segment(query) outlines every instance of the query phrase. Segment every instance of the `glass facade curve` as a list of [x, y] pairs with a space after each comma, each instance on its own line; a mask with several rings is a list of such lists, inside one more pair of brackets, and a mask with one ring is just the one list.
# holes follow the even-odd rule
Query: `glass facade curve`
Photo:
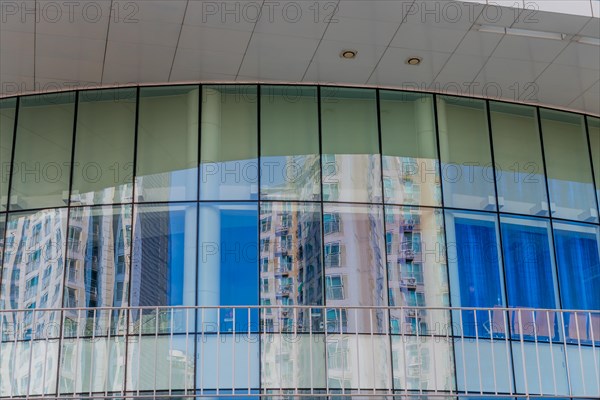
[[2, 171], [0, 206], [0, 397], [150, 397], [295, 396], [437, 396], [598, 398], [600, 394], [600, 135], [598, 118], [526, 105], [442, 95], [379, 89], [289, 85], [183, 85], [80, 91], [0, 99], [0, 152]]

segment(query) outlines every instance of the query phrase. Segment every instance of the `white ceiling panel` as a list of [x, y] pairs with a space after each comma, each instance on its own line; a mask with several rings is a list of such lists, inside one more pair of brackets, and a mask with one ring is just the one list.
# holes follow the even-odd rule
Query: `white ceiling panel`
[[[278, 2], [226, 0], [220, 1], [180, 0], [80, 1], [71, 3], [27, 0], [18, 0], [14, 9], [5, 9], [0, 24], [0, 96], [35, 91], [43, 83], [65, 88], [72, 87], [71, 83], [108, 85], [145, 84], [209, 81], [266, 82], [310, 82], [451, 91], [451, 87], [491, 97], [544, 103], [549, 106], [570, 107], [598, 114], [596, 90], [600, 79], [600, 46], [575, 42], [581, 36], [600, 39], [600, 18], [594, 16], [599, 5], [585, 0], [542, 2], [518, 0], [488, 0], [466, 1], [442, 0], [341, 0], [306, 2], [283, 0]], [[535, 31], [569, 33], [564, 40], [535, 38]], [[536, 97], [523, 98], [523, 86], [535, 81], [539, 89]], [[357, 58], [350, 60], [340, 58], [340, 51], [357, 50]], [[406, 59], [412, 56], [423, 57], [420, 66], [407, 66]], [[508, 27], [530, 30], [528, 38], [525, 32], [504, 32]], [[501, 94], [485, 91], [486, 87], [499, 88]], [[36, 9], [41, 18], [35, 24]], [[470, 81], [479, 85], [477, 93]], [[56, 7], [63, 7], [58, 16]]]

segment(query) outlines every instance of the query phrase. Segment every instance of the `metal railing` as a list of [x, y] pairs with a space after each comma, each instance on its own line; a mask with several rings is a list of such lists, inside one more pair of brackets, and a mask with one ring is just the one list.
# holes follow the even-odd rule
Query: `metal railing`
[[92, 398], [115, 396], [138, 397], [303, 396], [439, 396], [586, 397], [595, 398], [600, 395], [600, 311], [501, 308], [285, 306], [144, 307], [0, 310], [0, 397], [35, 397], [49, 398], [82, 395]]

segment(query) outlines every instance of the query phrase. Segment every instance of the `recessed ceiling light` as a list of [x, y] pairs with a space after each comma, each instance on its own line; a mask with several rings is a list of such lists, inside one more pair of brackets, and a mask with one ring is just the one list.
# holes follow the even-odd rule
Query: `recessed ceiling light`
[[353, 59], [356, 57], [358, 52], [355, 50], [344, 50], [340, 53], [340, 57], [346, 59]]
[[406, 64], [415, 66], [420, 64], [422, 62], [422, 58], [420, 57], [410, 57], [406, 60]]

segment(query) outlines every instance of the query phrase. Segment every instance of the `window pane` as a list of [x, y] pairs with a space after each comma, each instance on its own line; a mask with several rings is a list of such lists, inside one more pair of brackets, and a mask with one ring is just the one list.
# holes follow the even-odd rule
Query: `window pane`
[[[482, 213], [451, 211], [446, 211], [447, 254], [449, 266], [452, 305], [458, 307], [480, 307], [484, 308], [503, 307], [504, 303], [500, 249], [498, 242], [498, 227], [495, 215]], [[501, 310], [490, 314], [486, 311], [454, 313], [453, 320], [460, 326], [462, 321], [462, 333], [467, 336], [489, 337], [491, 332], [495, 334], [505, 333], [503, 320], [505, 316]]]
[[266, 389], [273, 389], [278, 391], [282, 388], [326, 388], [325, 351], [325, 339], [323, 334], [289, 334], [267, 334], [261, 335], [261, 388]]
[[137, 201], [172, 201], [193, 200], [197, 198], [198, 129], [199, 97], [199, 88], [195, 86], [178, 86], [180, 87], [141, 88], [140, 94], [135, 187]]
[[549, 187], [552, 213], [553, 217], [592, 222], [597, 222], [598, 218], [586, 134], [582, 116], [574, 114], [544, 109], [540, 110]]
[[[282, 305], [323, 305], [323, 272], [321, 258], [321, 213], [320, 206], [315, 204], [283, 203], [261, 203], [260, 262], [260, 274], [261, 304]], [[263, 331], [309, 331], [311, 326], [313, 331], [319, 331], [322, 324], [320, 309], [311, 310], [284, 308], [264, 310], [261, 320]]]
[[446, 339], [426, 337], [407, 337], [392, 335], [392, 358], [394, 389], [417, 390], [452, 391], [456, 388], [454, 382], [454, 356], [452, 350], [452, 343]]
[[600, 118], [588, 117], [588, 128], [590, 145], [592, 156], [592, 161], [594, 169], [594, 173], [597, 196], [599, 204], [598, 205], [600, 210]]
[[64, 206], [68, 199], [74, 118], [74, 106], [75, 94], [70, 92], [57, 94], [23, 97], [20, 103], [19, 118], [16, 138], [13, 176], [10, 208], [14, 210]]
[[[3, 250], [5, 245], [4, 235], [5, 231], [6, 215], [4, 214], [0, 214], [0, 265], [2, 265], [2, 259], [4, 252]], [[6, 242], [10, 242], [10, 251], [12, 252], [16, 246], [20, 244], [14, 242], [14, 237], [12, 237]], [[0, 302], [0, 310], [4, 309], [4, 305]], [[0, 292], [2, 289], [0, 286]]]
[[[341, 278], [341, 285], [340, 289], [332, 289], [340, 285], [331, 281], [331, 289], [326, 292], [326, 304], [333, 307], [346, 306], [387, 306], [387, 290], [384, 271], [385, 253], [383, 237], [383, 209], [378, 206], [359, 206], [335, 204], [324, 205], [324, 224], [330, 224], [332, 220], [338, 222], [325, 230], [324, 245], [324, 259], [326, 279]], [[326, 317], [328, 330], [339, 332], [349, 331], [370, 332], [371, 328], [376, 332], [383, 331], [387, 324], [387, 315], [382, 311], [373, 311], [372, 315], [362, 310], [356, 314], [353, 310], [348, 310], [349, 316], [339, 315], [339, 310], [331, 309], [332, 313]]]
[[121, 206], [117, 207], [72, 208], [69, 217], [65, 282], [64, 306], [69, 308], [86, 307], [119, 307], [128, 305], [128, 294], [132, 215], [131, 206]]
[[496, 210], [496, 205], [494, 185], [494, 177], [492, 165], [487, 120], [486, 103], [482, 100], [457, 98], [444, 96], [439, 96], [438, 101], [438, 118], [441, 166], [445, 206], [489, 211]]
[[86, 205], [130, 202], [132, 186], [135, 128], [136, 98], [136, 89], [119, 89], [115, 90], [89, 91], [80, 92], [78, 109], [74, 159], [74, 165], [71, 204], [82, 204]]
[[495, 102], [490, 102], [490, 118], [491, 118], [499, 202], [502, 211], [523, 214], [529, 214], [543, 216], [549, 216], [544, 169], [537, 118], [536, 108], [532, 107]]
[[433, 109], [433, 96], [393, 91], [380, 91], [380, 98], [381, 138], [382, 142], [383, 161], [384, 198], [387, 203], [423, 205], [437, 206], [441, 204], [441, 197], [436, 139], [435, 120]]
[[600, 285], [600, 228], [590, 225], [560, 223], [554, 222], [554, 236], [557, 256], [562, 305], [566, 309], [600, 310], [600, 294], [597, 289]]
[[[6, 248], [2, 272], [2, 279], [1, 302], [4, 310], [47, 308], [60, 309], [62, 304], [63, 286], [63, 269], [66, 234], [67, 209], [53, 209], [27, 213], [16, 213], [9, 215], [7, 224], [6, 237]], [[56, 337], [60, 333], [46, 327], [45, 323], [58, 323], [60, 316], [59, 312], [44, 312], [36, 312], [34, 317], [31, 313], [19, 313], [16, 317], [21, 320], [11, 322], [23, 324], [23, 332], [38, 333], [38, 329], [42, 329], [43, 334]], [[34, 318], [36, 323], [34, 328]]]
[[[527, 308], [556, 309], [558, 305], [554, 263], [552, 252], [551, 234], [548, 220], [541, 219], [532, 219], [521, 217], [510, 217], [502, 216], [501, 223], [503, 250], [508, 302], [508, 307]], [[558, 320], [556, 314], [536, 313], [526, 311], [519, 314], [510, 313], [512, 334], [523, 334], [526, 340], [559, 340], [558, 333]]]
[[7, 204], [8, 188], [12, 153], [14, 130], [15, 118], [17, 101], [14, 99], [8, 99], [0, 100], [0, 174], [0, 210], [5, 212]]
[[196, 249], [196, 230], [197, 223], [196, 206], [191, 204], [174, 204], [172, 205], [142, 205], [135, 207], [133, 238], [133, 256], [132, 263], [130, 305], [135, 306], [195, 305]]
[[320, 177], [319, 136], [317, 89], [313, 87], [281, 86], [261, 86], [261, 193], [262, 199], [283, 200], [320, 200]]
[[258, 200], [258, 159], [257, 116], [257, 86], [231, 86], [204, 86], [202, 96], [201, 164], [201, 181], [200, 196], [202, 200]]
[[378, 134], [376, 91], [364, 89], [351, 89], [331, 87], [323, 87], [321, 91], [321, 113], [322, 127], [323, 201], [381, 202], [381, 171]]
[[[600, 286], [600, 230], [597, 226], [581, 224], [554, 222], [554, 234], [562, 308], [580, 310], [600, 310], [600, 294], [598, 290]], [[593, 339], [600, 344], [600, 337], [597, 333], [600, 329], [600, 313], [583, 314], [564, 313], [565, 333], [568, 338], [590, 341]]]
[[[393, 207], [389, 206], [385, 208], [386, 218], [387, 274], [390, 306], [421, 307], [442, 307], [449, 306], [447, 271], [444, 249], [443, 211], [413, 207]], [[426, 313], [416, 309], [392, 311], [392, 333], [399, 333], [394, 327], [402, 328], [402, 333], [411, 334], [428, 332], [436, 327], [444, 326], [450, 322], [450, 316], [447, 312], [439, 310], [430, 310]]]
[[[257, 305], [259, 299], [257, 253], [258, 227], [258, 205], [250, 203], [232, 203], [214, 204], [201, 204], [200, 209], [199, 243], [200, 255], [198, 273], [198, 305], [207, 306], [248, 305]], [[207, 330], [209, 325], [215, 326], [218, 321], [222, 331], [230, 331], [235, 328], [246, 333], [250, 324], [253, 331], [258, 331], [258, 310], [251, 309], [249, 322], [248, 309], [241, 308], [237, 310], [224, 308], [219, 311], [209, 308], [204, 310], [201, 322]], [[233, 326], [234, 312], [236, 327]]]

